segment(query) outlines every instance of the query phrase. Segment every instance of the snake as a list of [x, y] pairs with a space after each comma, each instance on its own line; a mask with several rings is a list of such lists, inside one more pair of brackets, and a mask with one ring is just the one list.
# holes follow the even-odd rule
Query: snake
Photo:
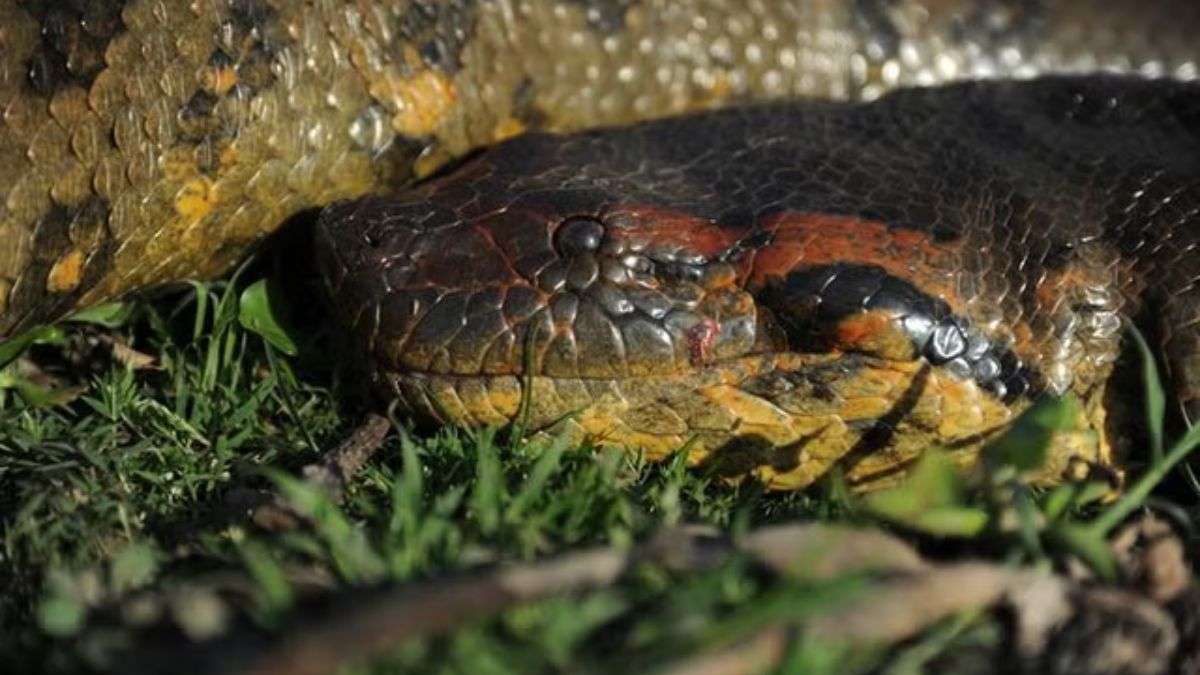
[[135, 291], [223, 273], [283, 223], [317, 213], [316, 264], [341, 319], [371, 359], [373, 383], [414, 415], [442, 423], [486, 425], [520, 421], [539, 432], [640, 450], [653, 460], [680, 450], [730, 477], [753, 475], [771, 488], [803, 488], [838, 466], [856, 488], [888, 484], [927, 447], [941, 447], [966, 465], [1043, 392], [1075, 392], [1081, 401], [1071, 428], [1056, 434], [1039, 481], [1120, 469], [1125, 451], [1112, 426], [1108, 386], [1126, 318], [1145, 317], [1184, 410], [1200, 398], [1200, 303], [1196, 299], [1200, 100], [1196, 85], [1200, 8], [1175, 2], [1007, 0], [792, 0], [138, 0], [68, 1], [0, 0], [0, 338]]

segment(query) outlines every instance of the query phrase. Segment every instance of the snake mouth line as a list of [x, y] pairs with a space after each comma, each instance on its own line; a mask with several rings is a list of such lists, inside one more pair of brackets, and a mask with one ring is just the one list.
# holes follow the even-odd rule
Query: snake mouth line
[[[964, 382], [974, 382], [983, 393], [1009, 405], [1020, 399], [1031, 400], [1041, 392], [1036, 371], [1022, 364], [1010, 350], [988, 350], [978, 347], [974, 332], [968, 332], [961, 319], [953, 317], [945, 322], [969, 334], [970, 338], [962, 340], [962, 355], [952, 359], [943, 357], [891, 358], [882, 355], [855, 351], [786, 349], [775, 351], [751, 351], [735, 356], [703, 362], [688, 370], [631, 375], [619, 379], [627, 381], [654, 381], [691, 378], [706, 379], [706, 373], [727, 371], [748, 360], [778, 361], [788, 363], [822, 363], [827, 370], [839, 364], [846, 372], [860, 369], [869, 364], [878, 369], [906, 369], [923, 364]], [[389, 369], [388, 375], [403, 378], [438, 378], [463, 382], [485, 382], [500, 377], [512, 377], [519, 381], [538, 378], [554, 381], [605, 382], [619, 378], [594, 375], [560, 374], [520, 370], [504, 373], [451, 373], [440, 371], [403, 368]], [[984, 379], [977, 374], [981, 368], [963, 364], [969, 357], [975, 360], [992, 359], [994, 364], [984, 363], [983, 368], [988, 374], [996, 367], [995, 375]], [[945, 350], [944, 343], [958, 338], [929, 338], [931, 349]], [[898, 329], [915, 322], [899, 320], [889, 318]], [[1006, 382], [1012, 383], [1013, 389], [1007, 389]], [[998, 360], [992, 353], [1001, 354]]]
[[[973, 382], [919, 360], [896, 361], [862, 354], [780, 352], [743, 356], [705, 365], [686, 373], [611, 379], [513, 375], [458, 375], [378, 371], [378, 383], [413, 419], [465, 427], [502, 426], [516, 422], [532, 433], [566, 438], [572, 442], [639, 450], [654, 461], [686, 448], [692, 463], [710, 465], [721, 475], [736, 476], [751, 473], [773, 488], [790, 489], [811, 484], [835, 463], [847, 459], [847, 479], [854, 485], [874, 486], [932, 446], [967, 455], [1003, 429], [1026, 403], [1006, 404]], [[1078, 456], [1096, 457], [1095, 436], [1080, 435]]]

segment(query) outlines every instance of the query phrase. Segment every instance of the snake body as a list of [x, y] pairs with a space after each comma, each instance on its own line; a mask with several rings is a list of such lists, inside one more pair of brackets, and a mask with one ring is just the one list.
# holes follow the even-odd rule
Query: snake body
[[[1178, 80], [1195, 78], [1200, 7], [1172, 2], [887, 1], [758, 3], [745, 0], [446, 0], [106, 0], [101, 2], [0, 0], [0, 308], [0, 336], [14, 334], [71, 311], [139, 288], [219, 273], [293, 214], [424, 177], [458, 156], [530, 130], [570, 132], [767, 99], [812, 98], [867, 102], [899, 87], [936, 85], [957, 80], [1113, 70]], [[1163, 156], [1097, 176], [1152, 176], [1133, 210], [1144, 208], [1163, 233], [1109, 228], [1108, 208], [1069, 184], [1061, 194], [1050, 189], [958, 195], [931, 209], [942, 218], [963, 209], [1014, 217], [1043, 212], [1058, 235], [1036, 241], [1086, 243], [1083, 253], [1117, 256], [1119, 298], [1141, 298], [1141, 273], [1123, 268], [1154, 265], [1181, 300], [1165, 304], [1167, 354], [1187, 399], [1193, 378], [1189, 264], [1177, 263], [1191, 242], [1190, 166], [1178, 128], [1155, 125], [1148, 115], [1187, 109], [1190, 88], [1129, 94], [1146, 116], [1127, 122]], [[968, 302], [987, 293], [957, 289], [948, 315], [970, 318], [991, 347], [987, 357], [1039, 365], [1019, 378], [1041, 386], [1082, 386], [1092, 375], [1055, 373], [1056, 364], [1095, 361], [1047, 353], [1063, 330], [1014, 335], [1009, 345]], [[982, 429], [1011, 416], [1015, 365], [994, 377], [947, 379], [945, 401], [963, 401]], [[877, 208], [842, 204], [828, 195], [807, 206], [893, 231], [933, 232], [903, 193], [890, 202], [879, 192]], [[756, 241], [732, 241], [729, 228], [706, 244], [736, 275], [712, 300], [738, 303]], [[669, 437], [679, 402], [647, 396], [635, 417], [658, 430], [625, 438], [633, 442]], [[1019, 279], [1057, 274], [1046, 251], [1021, 248], [1030, 242], [993, 241], [987, 261], [1026, 257], [1034, 263]], [[750, 396], [739, 419], [758, 419], [771, 447], [793, 447], [813, 429], [773, 437], [780, 406], [761, 408], [762, 396]], [[921, 103], [902, 96], [849, 114], [873, 115], [915, 107], [958, 106], [952, 93]], [[814, 473], [797, 470], [794, 451], [765, 476], [780, 485], [801, 485]], [[1091, 94], [1051, 100], [1064, 113], [1104, 116]], [[688, 346], [704, 359], [733, 357], [719, 333]], [[999, 152], [970, 155], [984, 164], [965, 167], [972, 182], [1007, 164]], [[780, 368], [762, 360], [792, 358], [774, 344], [739, 366], [759, 373]], [[834, 182], [879, 184], [881, 178], [861, 164]], [[935, 200], [959, 187], [952, 177], [935, 186], [924, 173], [917, 182]], [[835, 405], [826, 411], [856, 433], [870, 424]], [[678, 208], [695, 199], [683, 184], [667, 201], [675, 216], [697, 218]], [[921, 128], [929, 144], [951, 142], [956, 126]], [[415, 359], [446, 345], [436, 331], [429, 343], [406, 342]], [[910, 281], [903, 291], [934, 298], [944, 289]], [[1100, 150], [1085, 135], [1061, 139], [1064, 148]], [[813, 114], [836, 126], [842, 109], [815, 106]], [[708, 369], [734, 392], [727, 369]], [[891, 351], [861, 351], [911, 365]], [[1119, 162], [1126, 145], [1096, 158]], [[745, 310], [730, 306], [717, 313], [746, 319]], [[838, 278], [870, 277], [874, 272], [859, 268]], [[801, 279], [771, 292], [797, 293]], [[634, 386], [655, 378], [610, 378]], [[1137, 85], [1115, 85], [1122, 101]], [[995, 98], [998, 90], [955, 90]], [[807, 329], [778, 320], [783, 333]], [[822, 372], [834, 373], [849, 362], [839, 359]], [[974, 227], [962, 246], [979, 246]], [[990, 390], [988, 400], [958, 389]], [[541, 135], [521, 143], [555, 145]], [[464, 365], [432, 373], [462, 375]], [[818, 443], [823, 455], [846, 452]], [[590, 428], [616, 419], [605, 413]], [[915, 370], [887, 386], [913, 380]], [[713, 121], [717, 131], [740, 128]], [[996, 308], [1012, 322], [1011, 306]], [[936, 437], [914, 432], [914, 443]], [[589, 162], [573, 158], [585, 176]]]

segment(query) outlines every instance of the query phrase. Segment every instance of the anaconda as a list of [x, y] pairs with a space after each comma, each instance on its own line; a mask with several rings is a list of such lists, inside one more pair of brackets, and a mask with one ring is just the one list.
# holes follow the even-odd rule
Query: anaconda
[[[387, 0], [124, 0], [52, 3], [0, 0], [0, 240], [13, 243], [0, 248], [0, 335], [10, 335], [75, 309], [147, 286], [219, 273], [284, 220], [306, 209], [384, 189], [430, 173], [452, 158], [531, 129], [570, 131], [758, 100], [797, 97], [870, 100], [893, 88], [965, 79], [1116, 70], [1187, 80], [1195, 76], [1200, 8], [1171, 2], [891, 2], [887, 1], [762, 3], [734, 0], [675, 2], [608, 0], [404, 2]], [[760, 242], [709, 240], [741, 284], [739, 264]], [[891, 214], [846, 206], [828, 217], [857, 214], [867, 240], [905, 207], [895, 205]], [[702, 321], [695, 341], [699, 361], [728, 356], [727, 345]], [[672, 424], [670, 401], [637, 408], [647, 424]], [[981, 213], [1046, 206], [995, 201], [985, 191], [976, 204]], [[830, 265], [859, 265], [849, 276], [871, 277], [866, 264], [829, 257]], [[942, 288], [910, 285], [902, 292], [935, 299]], [[729, 283], [713, 294], [713, 301], [741, 302]], [[1022, 363], [1034, 363], [1040, 347], [1014, 341], [1026, 351]], [[1186, 213], [1169, 230], [1187, 243]], [[838, 382], [844, 359], [820, 376]], [[934, 199], [958, 186], [946, 175]], [[954, 303], [937, 317], [967, 317]], [[840, 413], [850, 429], [869, 425]], [[1014, 410], [998, 396], [996, 415]], [[1094, 232], [1071, 222], [1063, 232]], [[945, 401], [968, 401], [955, 389]], [[1139, 260], [1166, 263], [1167, 253]], [[968, 341], [983, 329], [961, 330]], [[1072, 98], [1057, 101], [1069, 115]], [[1172, 344], [1190, 343], [1186, 330]]]
[[802, 487], [840, 461], [851, 483], [878, 483], [933, 445], [969, 458], [1037, 394], [1075, 392], [1085, 403], [1076, 433], [1062, 434], [1041, 479], [1114, 462], [1105, 431], [1104, 387], [1119, 351], [1123, 317], [1151, 309], [1186, 404], [1200, 395], [1200, 355], [1197, 350], [1200, 189], [1200, 86], [1093, 76], [902, 90], [869, 104], [793, 103], [746, 107], [570, 136], [531, 134], [509, 141], [413, 191], [336, 205], [322, 214], [319, 246], [336, 305], [380, 365], [380, 382], [412, 412], [461, 424], [502, 424], [521, 416], [521, 393], [530, 392], [527, 425], [662, 455], [686, 445], [693, 457], [737, 474], [751, 468], [772, 487]]

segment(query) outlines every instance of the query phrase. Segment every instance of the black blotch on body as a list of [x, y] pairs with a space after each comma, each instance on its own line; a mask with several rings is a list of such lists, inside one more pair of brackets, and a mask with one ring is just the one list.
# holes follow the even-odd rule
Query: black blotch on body
[[603, 35], [608, 35], [616, 33], [624, 29], [626, 13], [630, 7], [638, 3], [638, 0], [570, 0], [571, 3], [582, 7], [585, 12], [585, 18], [590, 28]]
[[475, 29], [477, 0], [416, 0], [399, 19], [399, 34], [416, 47], [425, 64], [449, 74], [457, 73], [462, 68], [462, 51]]
[[187, 101], [180, 111], [181, 120], [188, 122], [196, 120], [200, 118], [206, 117], [211, 114], [219, 99], [216, 95], [204, 90], [199, 90]]
[[1046, 0], [985, 0], [977, 3], [968, 3], [973, 9], [952, 26], [952, 35], [957, 42], [971, 42], [984, 45], [992, 50], [1007, 44], [1020, 43], [1033, 40], [1046, 26], [1048, 7]]
[[28, 12], [38, 25], [41, 39], [27, 61], [27, 84], [38, 95], [51, 96], [58, 90], [71, 86], [89, 87], [97, 74], [105, 67], [104, 53], [110, 41], [125, 29], [120, 15], [128, 0], [20, 0], [17, 5]]
[[1023, 395], [1040, 379], [1008, 349], [994, 343], [973, 327], [967, 318], [955, 315], [947, 303], [877, 266], [849, 263], [836, 263], [801, 268], [768, 285], [757, 294], [758, 303], [772, 311], [785, 328], [791, 348], [802, 352], [836, 347], [833, 333], [842, 319], [864, 312], [881, 311], [896, 317], [896, 325], [910, 340], [916, 353], [934, 365], [945, 366], [958, 376], [970, 378], [1002, 399], [1010, 400]]
[[921, 316], [936, 324], [951, 316], [951, 310], [945, 302], [921, 291], [908, 282], [893, 276], [877, 266], [846, 263], [836, 263], [829, 265], [811, 266], [792, 272], [782, 281], [767, 286], [758, 295], [759, 302], [772, 309], [787, 329], [794, 346], [800, 348], [813, 341], [843, 318], [872, 309], [888, 309], [904, 315]]
[[538, 128], [544, 126], [546, 119], [546, 115], [537, 105], [536, 97], [537, 91], [532, 78], [524, 78], [513, 93], [512, 106], [513, 116], [530, 128]]
[[228, 16], [226, 27], [232, 27], [236, 32], [235, 37], [253, 36], [259, 40], [265, 40], [274, 33], [273, 28], [277, 21], [277, 14], [275, 9], [262, 0], [230, 0]]
[[180, 124], [179, 133], [182, 140], [199, 145], [234, 136], [238, 130], [221, 113], [221, 102], [226, 99], [245, 101], [273, 86], [277, 79], [272, 63], [283, 45], [291, 41], [280, 21], [277, 10], [261, 0], [231, 0], [213, 35], [214, 47], [205, 64], [206, 75], [177, 113]]
[[853, 5], [855, 21], [860, 29], [865, 35], [866, 39], [875, 45], [883, 52], [880, 56], [885, 57], [891, 57], [898, 52], [900, 41], [900, 33], [889, 14], [890, 0], [855, 0]]
[[210, 55], [209, 67], [216, 68], [224, 67], [236, 69], [237, 84], [229, 90], [228, 95], [247, 97], [272, 85], [276, 78], [271, 66], [274, 58], [284, 43], [290, 41], [275, 9], [261, 0], [232, 0], [227, 17], [219, 26], [216, 43], [220, 46]]
[[[34, 227], [31, 249], [34, 255], [14, 285], [9, 297], [10, 306], [14, 308], [15, 326], [19, 329], [31, 327], [51, 317], [58, 317], [75, 305], [77, 299], [87, 290], [95, 285], [111, 267], [117, 244], [107, 226], [110, 208], [106, 200], [94, 196], [78, 207], [68, 208], [57, 204], [44, 214]], [[82, 275], [74, 290], [62, 293], [50, 293], [47, 287], [48, 276], [55, 263], [73, 247], [79, 248], [86, 256]]]
[[72, 208], [56, 205], [44, 214], [34, 227], [32, 249], [36, 261], [47, 263], [53, 263], [73, 245], [85, 250], [92, 248], [95, 238], [105, 240], [110, 238], [107, 229], [107, 221], [109, 206], [107, 201], [98, 197], [93, 197], [77, 207]]

